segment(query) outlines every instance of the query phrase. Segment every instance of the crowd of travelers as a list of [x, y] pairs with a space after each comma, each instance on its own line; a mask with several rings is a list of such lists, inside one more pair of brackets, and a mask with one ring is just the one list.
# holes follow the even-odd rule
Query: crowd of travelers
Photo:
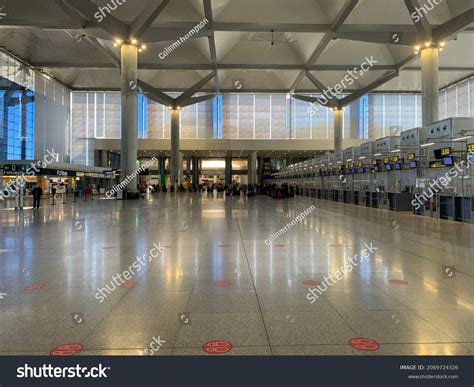
[[211, 194], [212, 193], [222, 193], [228, 196], [238, 196], [242, 195], [248, 197], [254, 197], [258, 195], [265, 196], [275, 199], [283, 199], [293, 197], [295, 196], [295, 187], [286, 183], [279, 185], [274, 183], [261, 185], [257, 184], [242, 184], [234, 182], [233, 184], [225, 184], [221, 182], [214, 183], [210, 182], [202, 183], [198, 185], [192, 184], [186, 179], [180, 184], [176, 183], [173, 185], [155, 184], [147, 185], [143, 182], [138, 186], [139, 193], [142, 198], [147, 193], [170, 192], [198, 192]]

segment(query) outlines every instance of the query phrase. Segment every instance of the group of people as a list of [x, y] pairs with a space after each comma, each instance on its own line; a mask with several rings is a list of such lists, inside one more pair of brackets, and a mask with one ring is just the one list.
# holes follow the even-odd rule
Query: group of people
[[[174, 186], [169, 185], [155, 184], [148, 185], [144, 182], [139, 184], [138, 189], [140, 197], [144, 198], [146, 193], [171, 192], [177, 190], [180, 192], [206, 192], [209, 194], [215, 191], [220, 192], [224, 192], [226, 196], [240, 196], [241, 194], [248, 197], [254, 197], [258, 195], [268, 196], [274, 199], [283, 199], [295, 196], [295, 188], [291, 185], [284, 183], [280, 186], [274, 183], [261, 185], [257, 184], [249, 184], [249, 185], [237, 183], [229, 184], [224, 184], [220, 182], [216, 183], [202, 183], [198, 185], [192, 185], [187, 180], [180, 184], [176, 182]], [[33, 197], [33, 208], [37, 209], [40, 207], [40, 203], [43, 192], [42, 187], [36, 186], [30, 191]], [[52, 194], [54, 195], [56, 189], [52, 188]]]
[[205, 182], [198, 185], [192, 184], [186, 179], [180, 184], [176, 181], [174, 185], [155, 184], [148, 185], [144, 182], [141, 182], [138, 186], [140, 197], [144, 198], [146, 193], [171, 192], [206, 192], [209, 194], [215, 191], [219, 193], [225, 193], [226, 196], [239, 196], [242, 194], [248, 197], [253, 197], [259, 195], [264, 195], [276, 199], [282, 199], [292, 197], [295, 195], [295, 186], [284, 183], [280, 186], [274, 183], [261, 185], [257, 184], [242, 184], [234, 182], [233, 184], [224, 184], [221, 182], [214, 183], [209, 182]]

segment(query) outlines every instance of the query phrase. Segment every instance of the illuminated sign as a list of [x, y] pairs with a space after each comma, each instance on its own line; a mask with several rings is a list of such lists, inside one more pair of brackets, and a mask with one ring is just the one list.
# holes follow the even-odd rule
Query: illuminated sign
[[451, 154], [451, 148], [449, 147], [444, 147], [446, 148], [437, 149], [439, 150], [434, 150], [434, 155], [436, 159], [441, 159], [446, 156], [450, 156]]
[[384, 164], [386, 164], [390, 163], [390, 158], [386, 157], [388, 158], [384, 158], [384, 162], [383, 160]]
[[467, 151], [470, 152], [474, 152], [474, 144], [468, 144], [467, 147]]
[[392, 161], [395, 163], [399, 161], [399, 156], [394, 156]]
[[445, 166], [442, 162], [438, 161], [433, 161], [435, 162], [430, 162], [430, 168], [435, 169], [440, 168], [444, 168]]
[[409, 153], [407, 156], [407, 160], [411, 161], [416, 159], [416, 157], [415, 153]]
[[3, 166], [3, 174], [6, 176], [12, 176], [21, 175], [22, 172], [26, 174], [27, 168], [28, 170], [27, 165], [22, 165], [8, 164]]

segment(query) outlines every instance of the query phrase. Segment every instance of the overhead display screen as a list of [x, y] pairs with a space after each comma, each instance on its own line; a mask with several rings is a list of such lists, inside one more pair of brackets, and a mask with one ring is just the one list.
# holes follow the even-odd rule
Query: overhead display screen
[[454, 165], [453, 157], [449, 156], [447, 157], [443, 157], [443, 163], [445, 166], [449, 166]]
[[434, 151], [434, 155], [436, 159], [441, 159], [446, 156], [450, 156], [451, 154], [451, 149], [450, 147], [447, 147], [435, 150]]

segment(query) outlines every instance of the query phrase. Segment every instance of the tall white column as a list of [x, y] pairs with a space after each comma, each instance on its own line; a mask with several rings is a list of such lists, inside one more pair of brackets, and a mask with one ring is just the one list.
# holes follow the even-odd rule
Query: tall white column
[[421, 54], [422, 87], [422, 122], [423, 126], [427, 126], [429, 124], [439, 120], [438, 84], [439, 64], [439, 48], [435, 47], [423, 48]]
[[232, 157], [230, 156], [226, 156], [225, 159], [225, 183], [228, 185], [232, 184]]
[[171, 185], [173, 185], [177, 182], [180, 183], [180, 169], [181, 171], [180, 162], [181, 159], [180, 154], [180, 115], [181, 111], [178, 109], [173, 109], [170, 111], [171, 119], [171, 155], [170, 160], [171, 168]]
[[253, 150], [248, 158], [248, 183], [251, 184], [256, 184], [257, 180], [257, 152]]
[[[123, 44], [121, 47], [121, 138], [121, 181], [125, 180], [127, 177], [131, 177], [136, 169], [137, 151], [137, 136], [138, 96], [137, 77], [137, 58], [138, 50], [136, 46], [129, 44]], [[137, 192], [137, 178], [133, 177], [126, 187], [126, 191], [134, 193]]]
[[342, 148], [342, 137], [343, 119], [343, 115], [344, 113], [342, 109], [336, 109], [338, 110], [333, 109], [334, 117], [334, 148], [335, 154], [339, 154], [341, 152]]

